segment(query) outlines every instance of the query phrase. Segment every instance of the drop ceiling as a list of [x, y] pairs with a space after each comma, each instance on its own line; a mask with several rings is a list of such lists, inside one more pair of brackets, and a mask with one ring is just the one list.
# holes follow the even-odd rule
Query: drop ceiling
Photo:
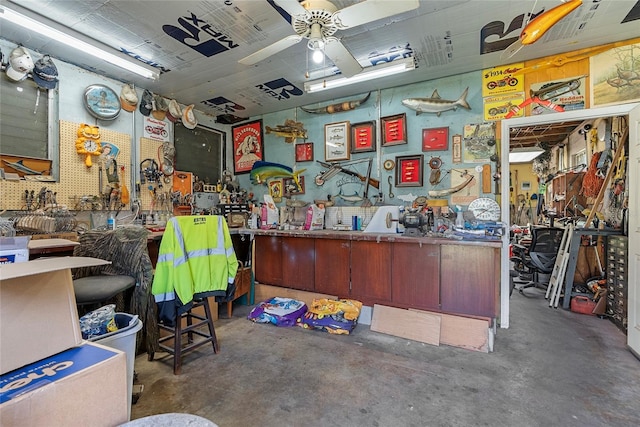
[[[336, 36], [363, 67], [405, 56], [413, 56], [418, 69], [400, 75], [308, 95], [303, 90], [306, 74], [329, 75], [337, 73], [336, 67], [327, 59], [323, 65], [313, 65], [308, 58], [306, 40], [295, 44], [253, 65], [242, 65], [239, 60], [267, 46], [295, 33], [290, 23], [291, 16], [278, 6], [278, 0], [157, 1], [147, 0], [0, 0], [0, 4], [25, 8], [149, 64], [163, 72], [157, 82], [143, 79], [3, 21], [0, 27], [0, 37], [42, 54], [46, 54], [125, 82], [130, 82], [185, 104], [196, 104], [197, 109], [221, 119], [237, 120], [300, 106], [316, 105], [335, 99], [362, 94], [371, 90], [388, 88], [624, 40], [640, 37], [640, 0], [584, 0], [582, 6], [551, 29], [541, 40], [524, 48], [511, 58], [501, 58], [501, 52], [517, 38], [529, 14], [548, 10], [560, 4], [559, 0], [518, 1], [506, 0], [466, 0], [420, 1], [417, 9], [336, 32]], [[338, 10], [361, 2], [353, 0], [331, 0]], [[555, 124], [542, 131], [552, 134], [561, 133], [561, 125]], [[521, 135], [514, 135], [523, 142], [528, 137], [523, 129]], [[376, 1], [369, 0], [373, 9]]]

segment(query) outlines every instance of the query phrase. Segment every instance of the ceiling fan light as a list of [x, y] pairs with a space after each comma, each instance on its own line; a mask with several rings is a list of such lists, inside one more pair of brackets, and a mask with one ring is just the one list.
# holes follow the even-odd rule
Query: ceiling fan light
[[315, 49], [312, 54], [312, 59], [314, 63], [318, 64], [322, 63], [324, 58], [324, 54], [321, 49]]

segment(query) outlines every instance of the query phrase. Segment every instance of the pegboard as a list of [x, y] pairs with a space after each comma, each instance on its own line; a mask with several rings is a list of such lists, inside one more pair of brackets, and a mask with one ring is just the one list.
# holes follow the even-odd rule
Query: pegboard
[[[162, 206], [158, 203], [152, 204], [152, 191], [148, 188], [150, 186], [156, 189], [156, 195], [161, 196], [162, 194], [170, 200], [170, 195], [173, 183], [173, 175], [165, 176], [160, 177], [160, 183], [148, 183], [150, 182], [141, 183], [139, 198], [141, 202], [141, 206], [142, 210], [149, 211], [165, 210], [171, 211], [171, 206], [166, 205]], [[140, 158], [141, 162], [147, 159], [154, 159], [160, 168], [161, 163], [161, 154], [159, 150], [163, 143], [151, 139], [142, 137], [140, 140]]]
[[[57, 202], [61, 205], [65, 205], [71, 210], [75, 209], [74, 198], [85, 195], [99, 196], [100, 192], [99, 185], [99, 165], [97, 159], [93, 157], [93, 166], [85, 167], [85, 155], [77, 154], [75, 144], [80, 123], [69, 122], [61, 120], [60, 125], [59, 145], [60, 155], [60, 177], [59, 182], [15, 181], [0, 181], [0, 191], [2, 195], [1, 205], [2, 209], [11, 210], [25, 209], [24, 193], [33, 190], [38, 193], [43, 186], [57, 193]], [[131, 139], [130, 135], [112, 131], [104, 127], [100, 127], [101, 141], [112, 143], [121, 150], [116, 158], [119, 166], [125, 165], [125, 183], [129, 184], [131, 172], [128, 167], [131, 157]], [[106, 174], [103, 170], [103, 184], [107, 185]], [[118, 174], [122, 183], [122, 174]]]

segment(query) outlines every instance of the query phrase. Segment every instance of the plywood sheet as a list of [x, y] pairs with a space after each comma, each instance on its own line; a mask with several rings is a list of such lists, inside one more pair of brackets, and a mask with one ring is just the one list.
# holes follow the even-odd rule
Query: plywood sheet
[[417, 312], [440, 316], [441, 320], [440, 339], [441, 344], [448, 345], [475, 351], [483, 352], [487, 353], [491, 351], [489, 338], [490, 334], [490, 320], [486, 319], [466, 317], [442, 313], [435, 313], [426, 311], [412, 310]]
[[338, 299], [338, 296], [319, 293], [298, 290], [287, 288], [256, 283], [254, 291], [255, 295], [254, 299], [256, 303], [264, 301], [274, 297], [292, 298], [303, 302], [310, 307], [314, 299], [319, 299], [323, 298], [332, 299]]
[[434, 345], [439, 346], [440, 342], [441, 328], [441, 319], [439, 315], [430, 313], [384, 306], [378, 304], [374, 305], [373, 314], [370, 330]]

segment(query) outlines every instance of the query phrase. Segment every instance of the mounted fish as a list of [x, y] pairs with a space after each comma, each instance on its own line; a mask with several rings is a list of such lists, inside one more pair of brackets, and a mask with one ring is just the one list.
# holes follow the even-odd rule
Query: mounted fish
[[338, 194], [334, 196], [332, 196], [333, 199], [338, 198], [340, 198], [349, 203], [356, 203], [364, 201], [364, 197], [359, 195], [356, 191], [350, 195], [346, 195], [342, 193], [342, 188], [340, 188], [340, 190]]
[[288, 178], [292, 178], [298, 187], [298, 189], [301, 189], [299, 178], [299, 175], [307, 169], [294, 170], [286, 165], [261, 161], [256, 161], [253, 165], [250, 176], [251, 183], [255, 185], [262, 184], [266, 184], [269, 179]]
[[272, 133], [278, 136], [285, 138], [285, 142], [290, 143], [294, 143], [298, 137], [299, 138], [307, 139], [307, 131], [304, 127], [303, 122], [297, 122], [293, 120], [287, 119], [283, 125], [277, 125], [274, 129], [266, 125], [266, 133], [268, 134]]
[[353, 110], [363, 104], [370, 98], [371, 92], [369, 92], [363, 99], [354, 101], [349, 101], [341, 103], [333, 104], [323, 107], [313, 108], [309, 108], [299, 107], [304, 111], [308, 113], [317, 114], [330, 114], [347, 111]]
[[456, 101], [441, 99], [436, 88], [430, 98], [408, 98], [402, 100], [402, 104], [408, 108], [416, 111], [416, 115], [420, 115], [422, 113], [434, 113], [439, 117], [442, 112], [452, 110], [456, 110], [460, 107], [470, 110], [472, 109], [467, 102], [466, 98], [468, 93], [468, 89], [467, 87]]
[[582, 5], [582, 0], [569, 0], [537, 16], [533, 19], [525, 26], [517, 40], [505, 49], [501, 55], [502, 59], [510, 58], [526, 45], [533, 44], [543, 36], [548, 30], [565, 17]]
[[42, 175], [43, 173], [44, 172], [37, 171], [28, 167], [24, 164], [24, 160], [19, 160], [15, 162], [11, 162], [7, 160], [3, 159], [3, 161], [6, 165], [20, 173], [24, 175]]

